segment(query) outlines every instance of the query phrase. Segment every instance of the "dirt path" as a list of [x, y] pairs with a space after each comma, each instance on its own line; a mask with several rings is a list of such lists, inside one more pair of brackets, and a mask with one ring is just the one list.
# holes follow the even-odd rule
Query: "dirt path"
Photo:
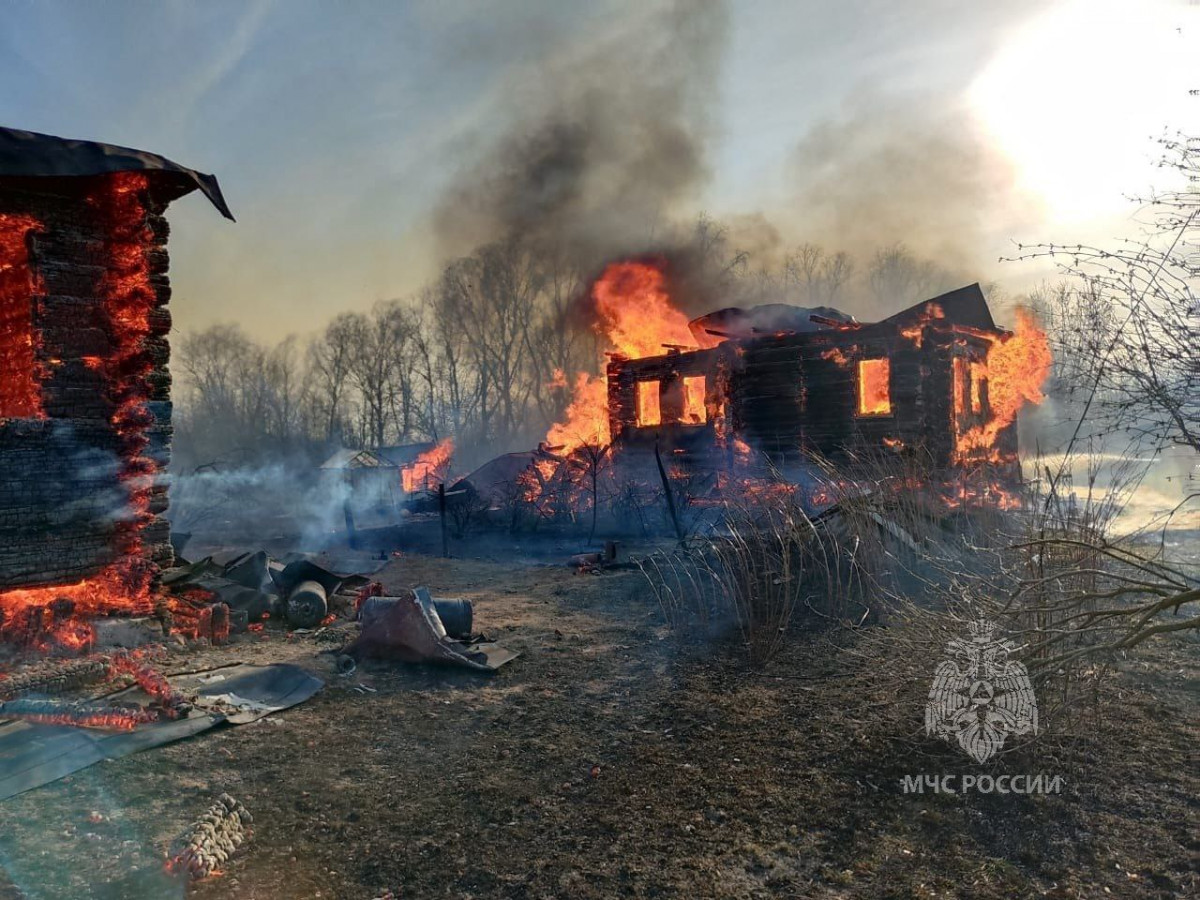
[[[903, 696], [881, 696], [821, 642], [799, 641], [775, 676], [753, 675], [667, 637], [636, 572], [583, 577], [565, 569], [407, 556], [379, 574], [389, 588], [429, 584], [437, 594], [475, 600], [477, 626], [524, 655], [494, 677], [368, 662], [350, 677], [336, 676], [325, 643], [280, 634], [192, 655], [186, 663], [295, 660], [327, 680], [328, 687], [310, 702], [256, 725], [227, 729], [94, 768], [0, 805], [0, 853], [10, 884], [0, 883], [0, 897], [127, 898], [180, 896], [160, 878], [159, 849], [220, 790], [240, 798], [257, 817], [253, 840], [226, 873], [191, 889], [197, 898], [372, 898], [390, 887], [399, 897], [1002, 897], [1185, 896], [1197, 883], [1197, 708], [1175, 693], [1159, 708], [1142, 683], [1123, 685], [1118, 716], [1072, 742], [1047, 739], [1003, 767], [1063, 774], [1069, 789], [1059, 796], [905, 796], [900, 778], [915, 771], [969, 772], [955, 751], [918, 739], [924, 684]], [[1182, 642], [1156, 662], [1168, 675], [1198, 655], [1196, 644]]]

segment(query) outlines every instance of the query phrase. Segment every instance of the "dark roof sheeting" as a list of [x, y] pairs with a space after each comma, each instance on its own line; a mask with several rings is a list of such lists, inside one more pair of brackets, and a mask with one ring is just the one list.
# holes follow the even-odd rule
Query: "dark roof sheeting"
[[[711, 346], [721, 340], [723, 335], [737, 339], [748, 339], [763, 334], [771, 334], [779, 332], [804, 333], [825, 330], [831, 326], [811, 320], [813, 315], [844, 324], [855, 324], [854, 318], [834, 308], [826, 306], [802, 307], [789, 304], [776, 303], [744, 308], [733, 307], [717, 310], [692, 320], [688, 327], [702, 347]], [[719, 332], [716, 336], [709, 335], [709, 329]]]
[[974, 283], [914, 305], [884, 320], [881, 324], [885, 323], [901, 327], [906, 327], [916, 323], [925, 317], [930, 306], [935, 304], [941, 308], [946, 321], [952, 324], [987, 330], [996, 330], [996, 326], [979, 283]]
[[0, 177], [66, 177], [93, 176], [125, 171], [163, 172], [171, 175], [180, 196], [198, 188], [227, 219], [234, 219], [224, 199], [215, 176], [189, 169], [161, 156], [139, 150], [97, 142], [69, 139], [32, 132], [0, 127]]

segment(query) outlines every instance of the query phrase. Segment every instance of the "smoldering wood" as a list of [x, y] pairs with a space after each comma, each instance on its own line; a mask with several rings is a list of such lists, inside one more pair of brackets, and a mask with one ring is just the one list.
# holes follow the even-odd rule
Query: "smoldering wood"
[[[102, 186], [100, 178], [0, 179], [0, 213], [30, 216], [40, 223], [28, 239], [36, 359], [43, 418], [0, 419], [0, 589], [71, 583], [98, 573], [125, 552], [117, 538], [129, 491], [118, 479], [122, 440], [111, 423], [115, 400], [108, 394], [102, 367], [110, 364], [118, 342], [106, 303], [107, 281], [116, 265], [107, 248], [107, 222], [86, 198]], [[149, 361], [146, 456], [163, 470], [169, 462], [171, 435], [170, 377], [168, 372], [170, 315], [165, 308], [171, 292], [166, 278], [168, 225], [161, 214], [166, 204], [153, 180], [144, 201], [143, 251], [149, 265], [153, 307], [149, 333], [139, 351]], [[148, 526], [143, 531], [142, 554], [161, 565], [171, 563], [165, 485], [156, 485], [151, 491]]]
[[249, 827], [254, 820], [243, 804], [227, 794], [222, 794], [199, 819], [191, 824], [171, 843], [169, 868], [173, 871], [192, 879], [204, 878], [222, 868], [250, 836]]

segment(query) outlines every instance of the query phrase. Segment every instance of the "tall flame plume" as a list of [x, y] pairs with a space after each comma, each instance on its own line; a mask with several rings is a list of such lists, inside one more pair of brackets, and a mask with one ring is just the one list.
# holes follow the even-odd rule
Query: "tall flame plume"
[[[995, 444], [1001, 431], [1014, 422], [1019, 411], [1026, 404], [1038, 405], [1044, 398], [1042, 390], [1052, 366], [1052, 356], [1048, 339], [1032, 311], [1018, 307], [1014, 332], [993, 342], [988, 351], [986, 364], [972, 366], [972, 380], [976, 388], [982, 379], [987, 379], [990, 412], [987, 421], [968, 430], [958, 439], [957, 454], [960, 459], [984, 457], [999, 462]], [[967, 398], [956, 395], [955, 401], [958, 413], [963, 413]]]
[[[596, 314], [594, 329], [605, 341], [606, 352], [630, 358], [640, 358], [664, 354], [666, 344], [693, 349], [696, 343], [689, 329], [687, 316], [673, 306], [668, 288], [665, 261], [658, 259], [623, 260], [609, 264], [592, 286], [590, 294]], [[607, 444], [611, 438], [609, 433], [607, 385], [605, 377], [579, 372], [575, 378], [572, 396], [564, 421], [554, 425], [546, 436], [547, 443], [570, 452], [586, 444]], [[689, 396], [689, 407], [703, 409], [702, 389], [699, 397]]]

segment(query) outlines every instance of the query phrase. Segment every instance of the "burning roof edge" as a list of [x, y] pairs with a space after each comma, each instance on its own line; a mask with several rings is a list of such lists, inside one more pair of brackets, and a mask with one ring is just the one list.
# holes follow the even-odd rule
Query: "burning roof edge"
[[125, 171], [163, 172], [173, 176], [178, 198], [198, 188], [224, 217], [234, 221], [215, 176], [187, 168], [159, 155], [126, 147], [90, 141], [70, 139], [0, 126], [0, 177], [71, 177], [99, 175]]
[[436, 447], [436, 442], [418, 442], [413, 444], [383, 446], [374, 448], [374, 453], [380, 457], [397, 466], [402, 467], [412, 464], [424, 453]]

